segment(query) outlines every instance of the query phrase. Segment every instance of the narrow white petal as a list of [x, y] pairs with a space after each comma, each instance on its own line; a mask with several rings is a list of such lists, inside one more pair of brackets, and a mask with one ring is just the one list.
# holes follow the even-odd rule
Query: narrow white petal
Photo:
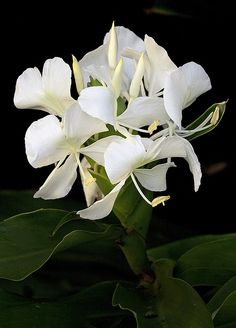
[[126, 110], [119, 116], [118, 115], [118, 120], [121, 124], [125, 123], [138, 128], [149, 125], [155, 120], [159, 120], [160, 124], [164, 124], [169, 118], [166, 112], [164, 107], [163, 98], [155, 97], [138, 97], [131, 102], [128, 106]]
[[173, 162], [169, 163], [166, 163], [157, 165], [154, 167], [150, 169], [137, 169], [133, 172], [143, 187], [149, 190], [154, 191], [162, 191], [166, 190], [167, 186], [166, 185], [166, 175], [169, 168], [175, 166]]
[[169, 74], [166, 79], [165, 81], [165, 85], [163, 93], [164, 103], [166, 111], [171, 119], [176, 123], [179, 128], [181, 127], [182, 115], [182, 108], [183, 110], [185, 104], [186, 98], [188, 99], [189, 98], [189, 94], [188, 85], [185, 77], [181, 69], [176, 69], [176, 70]]
[[104, 154], [108, 146], [113, 142], [122, 142], [124, 139], [122, 137], [116, 136], [110, 136], [101, 139], [90, 145], [86, 147], [84, 147], [80, 149], [80, 153], [81, 153], [89, 157], [99, 164], [100, 165], [104, 166], [105, 165], [104, 160]]
[[177, 68], [168, 55], [165, 49], [157, 44], [154, 39], [145, 34], [144, 44], [145, 42], [146, 51], [149, 63], [146, 67], [146, 71], [145, 82], [147, 85], [149, 91], [149, 95], [153, 95], [163, 89], [165, 82], [166, 77], [168, 73]]
[[116, 199], [119, 193], [125, 182], [125, 180], [123, 180], [113, 188], [111, 192], [108, 194], [102, 199], [96, 202], [88, 208], [81, 210], [77, 212], [82, 218], [93, 220], [101, 219], [105, 217], [110, 214], [114, 205]]
[[90, 87], [85, 89], [81, 91], [78, 101], [80, 105], [82, 110], [88, 114], [96, 118], [100, 119], [104, 122], [109, 124], [114, 125], [115, 121], [114, 111], [115, 109], [115, 102], [116, 100], [113, 93], [109, 88], [103, 87], [97, 86], [99, 87]]
[[132, 137], [125, 139], [121, 142], [117, 143], [118, 142], [112, 142], [108, 147], [104, 154], [105, 164], [105, 169], [108, 176], [111, 182], [115, 184], [123, 179], [128, 177], [131, 172], [137, 167], [141, 165], [145, 156], [145, 150], [140, 137], [136, 136], [137, 137]]
[[54, 199], [61, 198], [67, 195], [71, 189], [77, 177], [77, 171], [76, 173], [77, 165], [76, 161], [73, 155], [70, 155], [66, 160], [64, 164], [62, 165], [51, 174], [45, 182], [36, 193], [35, 192], [34, 198], [42, 198], [46, 200], [49, 199]]
[[106, 127], [105, 123], [100, 120], [89, 115], [82, 111], [80, 107], [78, 101], [70, 107], [66, 110], [63, 122], [65, 134], [67, 138], [72, 140], [77, 147], [81, 146], [85, 141], [95, 134], [109, 130]]
[[56, 162], [63, 158], [68, 154], [69, 150], [66, 148], [65, 139], [61, 126], [60, 121], [53, 115], [47, 115], [47, 116], [32, 123], [26, 132], [25, 139], [26, 154], [29, 162], [34, 168], [45, 166]]
[[191, 144], [188, 140], [184, 139], [185, 148], [187, 155], [187, 157], [185, 158], [189, 165], [190, 171], [192, 172], [194, 180], [194, 190], [197, 192], [201, 183], [201, 179], [202, 175], [200, 164], [196, 154]]

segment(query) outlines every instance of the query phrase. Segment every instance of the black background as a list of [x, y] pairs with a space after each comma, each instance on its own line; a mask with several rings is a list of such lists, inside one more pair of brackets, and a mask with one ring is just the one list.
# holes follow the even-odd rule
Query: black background
[[[235, 17], [231, 2], [204, 1], [203, 8], [194, 0], [191, 6], [188, 2], [176, 8], [188, 14], [184, 17], [150, 13], [149, 9], [154, 1], [121, 1], [68, 1], [61, 4], [37, 2], [12, 4], [8, 3], [6, 9], [2, 10], [1, 33], [1, 165], [0, 189], [36, 189], [43, 183], [51, 168], [34, 169], [28, 164], [24, 151], [24, 135], [27, 128], [33, 121], [45, 115], [40, 111], [16, 109], [13, 104], [13, 98], [16, 78], [27, 68], [36, 66], [41, 70], [45, 60], [57, 56], [62, 57], [66, 62], [71, 63], [71, 53], [80, 59], [84, 54], [100, 45], [106, 32], [110, 29], [113, 19], [117, 25], [122, 25], [129, 28], [142, 38], [147, 34], [155, 38], [157, 42], [165, 48], [176, 65], [180, 66], [189, 61], [194, 61], [202, 65], [210, 76], [212, 83], [212, 90], [200, 97], [191, 108], [184, 110], [184, 116], [186, 122], [196, 117], [213, 103], [229, 99], [226, 113], [219, 127], [213, 132], [194, 141], [193, 145], [202, 165], [203, 175], [202, 184], [197, 194], [193, 190], [192, 176], [183, 160], [177, 161], [179, 167], [170, 171], [168, 175], [168, 191], [172, 196], [166, 207], [158, 209], [161, 214], [176, 224], [180, 223], [201, 232], [227, 232], [235, 230], [234, 215], [235, 174], [234, 167], [235, 145], [235, 86]], [[73, 189], [69, 197], [81, 197], [78, 182]], [[216, 163], [221, 163], [223, 168], [212, 174], [210, 170]]]

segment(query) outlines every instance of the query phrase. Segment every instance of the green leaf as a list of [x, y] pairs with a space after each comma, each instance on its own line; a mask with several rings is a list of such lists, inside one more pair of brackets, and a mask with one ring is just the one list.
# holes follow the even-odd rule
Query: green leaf
[[175, 275], [180, 278], [186, 281], [192, 285], [210, 285], [215, 286], [224, 284], [224, 283], [235, 275], [236, 275], [236, 237], [229, 236], [222, 239], [214, 241], [201, 244], [191, 249], [181, 256], [177, 262], [177, 265], [175, 269]]
[[213, 313], [217, 311], [217, 309], [219, 309], [224, 302], [227, 297], [234, 291], [236, 291], [236, 276], [234, 276], [234, 277], [227, 281], [215, 294], [211, 299], [209, 302], [207, 306], [211, 313]]
[[156, 247], [152, 248], [147, 251], [149, 258], [152, 259], [156, 260], [162, 258], [170, 258], [174, 260], [176, 260], [182, 255], [189, 250], [195, 246], [208, 242], [220, 239], [231, 237], [236, 237], [236, 234], [231, 233], [233, 234], [213, 235], [204, 235], [196, 236], [179, 240], [169, 243]]
[[0, 225], [0, 277], [12, 280], [21, 280], [40, 268], [51, 257], [53, 253], [65, 250], [76, 245], [92, 242], [99, 239], [113, 236], [114, 240], [118, 238], [121, 232], [119, 228], [96, 223], [86, 220], [77, 220], [69, 223], [59, 230], [53, 238], [52, 233], [55, 227], [69, 212], [61, 210], [49, 210], [40, 210], [15, 216], [4, 221]]
[[0, 290], [0, 305], [1, 309], [0, 314], [0, 327], [3, 328], [43, 328], [53, 328], [78, 327], [82, 328], [97, 327], [97, 323], [104, 321], [105, 319], [109, 326], [109, 322], [112, 323], [114, 319], [124, 316], [124, 314], [119, 309], [112, 307], [111, 303], [112, 295], [114, 291], [116, 283], [111, 281], [112, 282], [103, 282], [90, 287], [72, 296], [66, 298], [62, 298], [52, 302], [43, 302], [31, 300], [13, 295]]
[[207, 117], [217, 109], [219, 110], [219, 116], [217, 121], [214, 125], [212, 124], [207, 128], [197, 132], [185, 138], [188, 139], [190, 141], [207, 133], [213, 130], [218, 125], [222, 118], [224, 114], [226, 106], [226, 101], [220, 103], [216, 103], [209, 107], [206, 111], [190, 124], [186, 127], [186, 130], [193, 130], [199, 126]]
[[2, 190], [0, 193], [0, 221], [14, 215], [27, 212], [33, 211], [42, 208], [54, 208], [61, 209], [69, 211], [78, 210], [84, 206], [83, 203], [85, 202], [82, 200], [74, 200], [67, 198], [56, 200], [49, 200], [37, 199], [33, 198], [35, 191], [29, 190], [22, 190], [18, 191], [12, 190]]
[[213, 326], [211, 317], [200, 297], [192, 287], [182, 280], [170, 277], [166, 275], [169, 271], [169, 261], [165, 262], [161, 261], [153, 266], [157, 276], [161, 271], [161, 273], [157, 278], [157, 282], [150, 286], [150, 289], [144, 289], [138, 288], [132, 285], [124, 285], [118, 284], [113, 296], [113, 305], [119, 305], [120, 308], [132, 312], [137, 322], [137, 327], [144, 328], [160, 327], [161, 328], [212, 328]]
[[236, 291], [233, 291], [226, 299], [216, 314], [214, 318], [214, 327], [217, 328], [235, 328], [236, 326]]

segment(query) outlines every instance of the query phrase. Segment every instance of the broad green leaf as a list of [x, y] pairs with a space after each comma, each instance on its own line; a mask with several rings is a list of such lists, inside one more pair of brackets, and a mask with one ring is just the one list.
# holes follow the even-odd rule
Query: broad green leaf
[[229, 236], [218, 240], [201, 244], [191, 249], [181, 256], [177, 262], [177, 265], [175, 269], [175, 273], [176, 277], [180, 278], [186, 281], [192, 285], [210, 285], [215, 286], [224, 284], [224, 283], [235, 275], [236, 275], [236, 237]]
[[152, 248], [147, 251], [149, 258], [156, 260], [162, 258], [170, 258], [176, 261], [179, 257], [192, 248], [203, 243], [212, 241], [229, 237], [235, 237], [236, 239], [236, 234], [224, 234], [222, 235], [204, 235], [196, 236], [179, 240], [169, 243], [156, 247]]
[[215, 112], [216, 108], [219, 112], [219, 116], [216, 123], [214, 125], [212, 124], [209, 125], [209, 127], [195, 133], [185, 138], [188, 139], [190, 141], [207, 133], [211, 131], [218, 125], [222, 118], [224, 114], [226, 106], [226, 101], [220, 103], [216, 103], [209, 107], [206, 111], [190, 124], [186, 127], [186, 130], [193, 130], [199, 126], [210, 114]]
[[215, 313], [222, 305], [227, 297], [234, 291], [236, 291], [236, 276], [234, 276], [234, 277], [227, 281], [215, 294], [211, 299], [208, 304], [207, 306], [209, 310], [211, 313]]
[[103, 282], [83, 290], [72, 296], [64, 298], [60, 298], [56, 301], [50, 302], [43, 301], [43, 302], [31, 300], [26, 298], [15, 296], [0, 289], [0, 305], [1, 309], [0, 314], [0, 327], [3, 328], [43, 328], [53, 328], [78, 327], [82, 328], [97, 327], [97, 324], [106, 319], [109, 327], [109, 322], [111, 323], [117, 318], [124, 316], [124, 314], [117, 308], [112, 307], [111, 303], [112, 295], [114, 291], [116, 283], [114, 282]]
[[236, 326], [236, 290], [235, 290], [228, 296], [216, 314], [214, 318], [214, 327], [217, 328], [235, 328]]
[[84, 199], [78, 200], [73, 200], [68, 198], [56, 200], [49, 200], [37, 199], [33, 198], [35, 191], [31, 190], [2, 190], [0, 193], [0, 220], [5, 219], [17, 214], [33, 211], [42, 208], [54, 208], [61, 209], [69, 211], [78, 210], [84, 206]]
[[120, 229], [114, 227], [96, 223], [86, 220], [71, 221], [66, 225], [53, 237], [52, 233], [55, 227], [69, 212], [61, 210], [49, 210], [40, 210], [15, 216], [4, 221], [0, 225], [0, 277], [12, 280], [19, 280], [23, 279], [41, 267], [51, 257], [53, 253], [61, 251], [80, 244], [92, 242], [99, 239], [113, 236], [114, 240], [120, 236]]
[[[169, 263], [167, 263], [167, 269], [162, 266], [166, 265], [163, 261], [154, 265], [154, 270], [156, 271], [157, 281], [152, 287], [150, 284], [150, 289], [143, 289], [130, 285], [124, 285], [118, 284], [113, 296], [113, 305], [119, 305], [121, 309], [127, 310], [133, 313], [137, 323], [137, 327], [144, 328], [150, 328], [154, 327], [165, 328], [213, 328], [211, 316], [201, 298], [193, 288], [185, 282], [179, 279], [173, 278], [166, 275], [169, 271]], [[160, 272], [162, 273], [158, 276], [157, 276]]]

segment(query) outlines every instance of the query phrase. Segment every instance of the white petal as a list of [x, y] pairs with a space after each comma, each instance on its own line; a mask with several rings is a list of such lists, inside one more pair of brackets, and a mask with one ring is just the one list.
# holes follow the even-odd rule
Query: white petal
[[[89, 185], [84, 184], [84, 180], [82, 175], [81, 174], [81, 178], [84, 192], [87, 206], [89, 206], [93, 204], [96, 199], [101, 199], [102, 197], [102, 193], [98, 186], [95, 182], [88, 184]], [[92, 178], [92, 175], [89, 173], [88, 168], [90, 168], [90, 166], [88, 162], [85, 157], [84, 157], [81, 162], [85, 174], [85, 178]]]
[[67, 138], [71, 139], [78, 147], [80, 146], [87, 140], [92, 136], [97, 133], [108, 131], [104, 122], [85, 113], [81, 109], [78, 102], [76, 102], [70, 107], [66, 110], [63, 122], [65, 134]]
[[[145, 48], [143, 40], [130, 30], [129, 29], [122, 26], [117, 26], [116, 29], [118, 43], [117, 56], [117, 63], [122, 55], [126, 48], [130, 48], [138, 52], [144, 52]], [[125, 59], [124, 57], [124, 62], [123, 67], [124, 75], [127, 79], [126, 83], [125, 90], [129, 88], [129, 85], [131, 81], [135, 71], [135, 64], [134, 60], [126, 57]], [[106, 33], [104, 40], [104, 42], [106, 45], [109, 41], [110, 33]]]
[[192, 172], [194, 180], [194, 189], [196, 192], [199, 188], [201, 180], [202, 173], [201, 172], [200, 164], [192, 146], [189, 141], [181, 137], [177, 136], [172, 136], [174, 137], [169, 137], [164, 140], [162, 144], [163, 147], [158, 155], [158, 158], [177, 157], [182, 157], [188, 162], [191, 173]]
[[64, 62], [61, 58], [55, 57], [55, 58], [46, 60], [45, 64], [44, 64], [42, 76], [37, 68], [30, 68], [23, 72], [23, 74], [17, 79], [14, 101], [17, 108], [29, 108], [40, 109], [50, 113], [51, 114], [62, 116], [65, 109], [73, 103], [74, 101], [70, 95], [71, 75], [71, 71], [69, 65]]
[[180, 67], [184, 75], [188, 85], [189, 89], [188, 99], [185, 100], [185, 103], [184, 108], [185, 108], [191, 104], [197, 97], [211, 89], [211, 84], [210, 79], [206, 72], [205, 71], [202, 66], [194, 62], [190, 62]]
[[26, 132], [25, 139], [26, 154], [29, 162], [35, 168], [48, 165], [56, 162], [64, 158], [68, 154], [69, 150], [66, 148], [65, 139], [61, 126], [60, 122], [54, 115], [49, 115], [32, 123]]
[[86, 147], [84, 147], [80, 149], [80, 153], [81, 153], [89, 157], [99, 164], [100, 165], [104, 166], [105, 165], [104, 158], [104, 154], [108, 146], [113, 142], [122, 142], [124, 139], [122, 137], [116, 136], [110, 136], [101, 139], [90, 145]]
[[132, 137], [125, 139], [118, 143], [113, 141], [108, 147], [104, 154], [105, 164], [105, 169], [110, 181], [114, 184], [128, 177], [131, 172], [142, 163], [145, 156], [145, 150], [140, 137], [136, 136], [137, 137]]
[[96, 202], [88, 208], [78, 211], [77, 214], [78, 214], [83, 218], [92, 220], [101, 219], [105, 217], [110, 214], [114, 205], [116, 199], [119, 193], [125, 182], [125, 180], [123, 180], [112, 189], [112, 191], [103, 198], [103, 199]]
[[182, 110], [190, 105], [198, 96], [207, 91], [211, 88], [211, 85], [209, 77], [201, 66], [193, 62], [190, 62], [170, 73], [166, 79], [165, 84], [163, 95], [164, 99], [164, 104], [167, 112], [171, 119], [181, 128]]
[[157, 44], [154, 39], [146, 35], [144, 40], [146, 49], [147, 56], [150, 63], [146, 67], [147, 72], [145, 78], [145, 83], [150, 95], [153, 95], [163, 89], [165, 82], [166, 77], [169, 72], [176, 69], [176, 66], [169, 57], [165, 49]]
[[[103, 80], [105, 73], [105, 76], [109, 76], [107, 53], [108, 48], [107, 44], [104, 44], [96, 49], [87, 53], [79, 62], [80, 67], [83, 75], [84, 81], [84, 83], [85, 87], [90, 80], [90, 75], [95, 78], [102, 79]], [[102, 78], [101, 78], [99, 68], [103, 66], [102, 74]], [[106, 72], [104, 72], [104, 67]]]
[[80, 105], [82, 110], [88, 114], [96, 118], [100, 119], [104, 122], [109, 124], [114, 125], [115, 121], [115, 98], [113, 93], [109, 88], [103, 87], [97, 86], [99, 87], [90, 87], [85, 89], [81, 91], [78, 101]]
[[135, 175], [144, 188], [145, 188], [152, 191], [162, 191], [166, 190], [166, 175], [169, 168], [175, 166], [173, 162], [169, 163], [161, 164], [157, 165], [151, 169], [136, 169], [134, 172]]
[[[122, 26], [117, 26], [116, 29], [118, 44], [118, 61], [123, 51], [127, 48], [131, 48], [139, 52], [143, 52], [145, 49], [143, 40], [139, 37], [133, 32], [127, 28], [126, 28]], [[104, 42], [105, 43], [109, 42], [110, 33], [108, 33], [105, 35]]]
[[77, 177], [77, 171], [76, 173], [77, 165], [76, 161], [73, 155], [70, 155], [66, 160], [64, 164], [58, 168], [56, 168], [54, 172], [51, 173], [45, 182], [36, 193], [35, 192], [34, 198], [42, 198], [46, 200], [49, 199], [54, 199], [61, 198], [67, 195], [71, 189]]
[[140, 128], [140, 127], [149, 125], [156, 120], [160, 120], [160, 124], [164, 124], [169, 118], [166, 112], [164, 107], [163, 98], [155, 97], [138, 97], [131, 102], [128, 106], [126, 110], [117, 118], [120, 123], [128, 124], [134, 127]]
[[191, 144], [185, 138], [184, 140], [185, 148], [187, 155], [187, 157], [185, 158], [189, 165], [190, 171], [192, 172], [194, 180], [194, 190], [196, 191], [198, 190], [201, 183], [201, 178], [202, 176], [200, 164], [198, 159]]
[[54, 59], [49, 59], [44, 63], [42, 76], [42, 80], [44, 91], [50, 95], [52, 95], [59, 100], [62, 104], [64, 108], [68, 107], [72, 99], [70, 94], [71, 80], [72, 73], [69, 65], [62, 60], [64, 59], [57, 57], [52, 58]]
[[161, 144], [161, 148], [159, 153], [158, 155], [158, 159], [168, 158], [175, 157], [186, 157], [187, 155], [183, 138], [176, 136], [171, 136], [173, 137], [168, 137], [163, 140]]
[[16, 83], [16, 87], [14, 97], [14, 103], [17, 108], [28, 108], [43, 109], [41, 99], [43, 95], [42, 80], [41, 74], [37, 67], [33, 68], [29, 68], [24, 71], [18, 78]]

